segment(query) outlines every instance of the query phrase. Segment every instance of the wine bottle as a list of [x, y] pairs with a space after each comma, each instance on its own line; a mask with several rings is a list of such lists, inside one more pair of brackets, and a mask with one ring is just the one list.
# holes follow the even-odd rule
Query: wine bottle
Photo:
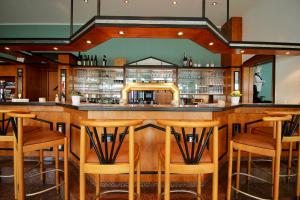
[[83, 59], [82, 65], [85, 66], [86, 66], [86, 56], [84, 54]]
[[97, 66], [98, 66], [97, 56], [95, 54], [94, 59], [94, 65]]
[[188, 62], [188, 66], [190, 67], [194, 66], [193, 65], [192, 57], [190, 57]]
[[187, 56], [186, 58], [186, 53], [184, 53], [183, 64], [184, 67], [186, 67], [188, 63]]
[[87, 55], [87, 66], [90, 66], [90, 57], [91, 56]]
[[79, 52], [77, 60], [77, 65], [80, 66], [82, 65], [82, 56], [80, 52]]
[[103, 55], [102, 64], [102, 66], [106, 66], [107, 64], [107, 60], [106, 55]]
[[94, 66], [94, 62], [93, 55], [91, 55], [90, 64], [90, 66]]

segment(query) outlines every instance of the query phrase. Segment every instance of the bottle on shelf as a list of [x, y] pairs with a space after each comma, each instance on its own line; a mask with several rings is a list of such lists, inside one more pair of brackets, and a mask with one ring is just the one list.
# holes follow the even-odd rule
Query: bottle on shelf
[[95, 54], [94, 59], [94, 65], [97, 66], [98, 66], [97, 56]]
[[86, 66], [86, 56], [85, 55], [83, 56], [82, 65], [85, 66]]
[[87, 66], [90, 66], [90, 57], [91, 56], [87, 55]]
[[77, 65], [80, 66], [82, 65], [82, 56], [80, 52], [79, 52], [77, 60]]
[[187, 53], [184, 53], [183, 64], [183, 65], [185, 68], [188, 64], [188, 60], [186, 54]]
[[103, 55], [102, 64], [102, 66], [106, 66], [107, 64], [107, 60], [106, 55]]
[[193, 64], [192, 57], [190, 57], [188, 62], [188, 66], [191, 67], [193, 67]]
[[94, 66], [94, 60], [93, 55], [91, 55], [90, 62], [90, 66]]

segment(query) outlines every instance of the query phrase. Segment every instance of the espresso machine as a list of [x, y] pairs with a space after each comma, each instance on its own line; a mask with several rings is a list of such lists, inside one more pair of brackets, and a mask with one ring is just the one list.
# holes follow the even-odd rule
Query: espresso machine
[[6, 81], [2, 80], [0, 80], [0, 102], [5, 102], [6, 101], [5, 96]]

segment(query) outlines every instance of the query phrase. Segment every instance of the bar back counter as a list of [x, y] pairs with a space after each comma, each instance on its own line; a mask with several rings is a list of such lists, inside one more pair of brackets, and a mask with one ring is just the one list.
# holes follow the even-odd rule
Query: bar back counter
[[[276, 104], [242, 104], [234, 106], [228, 105], [220, 107], [216, 104], [206, 104], [195, 106], [148, 105], [112, 105], [90, 104], [81, 104], [77, 107], [67, 103], [65, 104], [51, 102], [41, 103], [36, 102], [22, 103], [0, 103], [0, 109], [4, 110], [29, 111], [37, 114], [37, 118], [31, 121], [29, 125], [49, 126], [66, 134], [70, 144], [69, 153], [69, 160], [73, 162], [75, 166], [79, 166], [80, 152], [79, 153], [80, 139], [80, 121], [84, 119], [140, 119], [144, 120], [144, 124], [135, 128], [135, 140], [140, 146], [142, 175], [141, 182], [156, 182], [158, 145], [164, 142], [164, 128], [156, 124], [155, 120], [160, 119], [199, 120], [216, 120], [220, 121], [219, 132], [219, 168], [227, 161], [228, 147], [229, 142], [233, 136], [241, 132], [245, 132], [258, 125], [265, 123], [261, 121], [266, 111], [291, 111], [300, 110], [300, 105]], [[0, 155], [12, 155], [13, 152], [4, 143], [1, 147]], [[112, 176], [103, 177], [102, 181], [123, 181], [123, 176]], [[183, 182], [190, 181], [193, 176], [175, 176], [172, 180]], [[52, 151], [48, 151], [45, 155], [51, 155]], [[37, 154], [32, 154], [32, 156], [37, 156]], [[128, 180], [125, 177], [124, 181]]]

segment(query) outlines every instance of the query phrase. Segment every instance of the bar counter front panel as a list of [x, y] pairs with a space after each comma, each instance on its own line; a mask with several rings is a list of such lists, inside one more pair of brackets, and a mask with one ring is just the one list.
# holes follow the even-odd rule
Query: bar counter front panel
[[[53, 123], [53, 128], [57, 130], [57, 125], [65, 123], [65, 132], [69, 140], [70, 148], [70, 160], [79, 167], [80, 121], [84, 119], [143, 119], [144, 123], [141, 127], [136, 127], [135, 140], [140, 146], [142, 170], [142, 181], [147, 182], [155, 182], [156, 178], [155, 173], [157, 169], [157, 164], [158, 144], [164, 143], [165, 136], [163, 130], [154, 121], [160, 119], [195, 120], [220, 120], [219, 133], [219, 154], [220, 168], [227, 160], [228, 143], [233, 135], [246, 131], [253, 127], [264, 124], [259, 121], [266, 111], [281, 111], [300, 110], [300, 105], [253, 104], [243, 104], [236, 106], [227, 105], [223, 107], [219, 107], [215, 104], [211, 105], [189, 106], [182, 106], [178, 107], [174, 106], [163, 105], [159, 106], [129, 105], [122, 106], [118, 105], [83, 104], [79, 106], [49, 102], [45, 103], [29, 102], [31, 103], [0, 103], [0, 109], [24, 111], [30, 111], [37, 114], [37, 118]], [[103, 177], [102, 181], [126, 181], [128, 177], [120, 175], [121, 176], [107, 176]], [[174, 176], [171, 180], [183, 182], [192, 180], [195, 176]], [[49, 127], [49, 123], [45, 123], [35, 120], [31, 120], [24, 124], [39, 126]], [[12, 151], [6, 150], [1, 150], [0, 155], [12, 155]], [[1, 148], [11, 148], [11, 144], [1, 144]], [[46, 155], [50, 155], [53, 153], [48, 151]], [[37, 153], [31, 155], [37, 157]]]

